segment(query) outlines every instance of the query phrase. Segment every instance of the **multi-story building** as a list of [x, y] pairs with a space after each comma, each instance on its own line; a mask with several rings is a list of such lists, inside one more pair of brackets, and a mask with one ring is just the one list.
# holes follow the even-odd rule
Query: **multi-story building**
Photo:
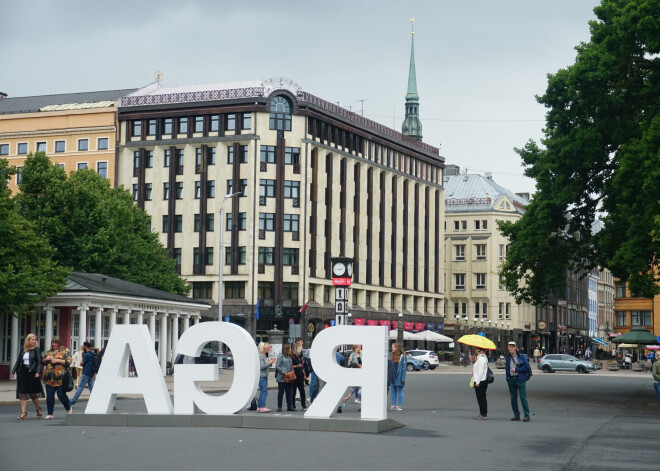
[[448, 165], [444, 179], [446, 220], [445, 225], [445, 240], [446, 272], [444, 281], [447, 307], [447, 325], [450, 331], [483, 331], [492, 335], [503, 350], [506, 342], [514, 339], [526, 351], [532, 347], [532, 338], [535, 309], [527, 303], [517, 304], [514, 298], [505, 288], [499, 273], [499, 266], [506, 258], [508, 241], [497, 228], [497, 221], [516, 221], [522, 216], [529, 201], [524, 197], [511, 192], [497, 184], [489, 173], [484, 176], [476, 174], [460, 174], [458, 166]]
[[120, 142], [116, 183], [132, 190], [136, 203], [151, 215], [152, 226], [177, 262], [181, 273], [193, 286], [193, 298], [219, 300], [219, 259], [223, 268], [222, 318], [244, 325], [259, 338], [266, 338], [271, 328], [288, 328], [291, 338], [307, 331], [308, 339], [334, 319], [335, 306], [329, 258], [342, 255], [355, 260], [349, 305], [354, 324], [385, 324], [393, 320], [422, 323], [441, 323], [444, 297], [443, 240], [444, 191], [442, 185], [444, 162], [437, 148], [386, 127], [308, 93], [291, 81], [279, 78], [265, 81], [165, 88], [155, 83], [122, 98], [119, 110]]
[[84, 168], [91, 168], [114, 183], [116, 142], [117, 138], [117, 99], [134, 91], [133, 89], [8, 98], [0, 98], [0, 158], [6, 158], [10, 165], [18, 167], [18, 173], [9, 183], [10, 189], [15, 192], [21, 175], [22, 165], [28, 154], [40, 151], [45, 152], [50, 158], [68, 171], [72, 171]]
[[643, 327], [651, 332], [656, 336], [660, 336], [660, 294], [650, 298], [632, 297], [627, 285], [628, 284], [615, 279], [615, 296], [614, 301], [615, 319], [614, 332], [611, 336], [616, 336], [627, 333], [631, 328], [639, 326]]
[[606, 340], [610, 332], [613, 332], [614, 326], [614, 279], [612, 274], [607, 268], [599, 267], [598, 284], [598, 309], [597, 324], [598, 328], [597, 333], [597, 343], [600, 343], [602, 347], [609, 349], [610, 346]]

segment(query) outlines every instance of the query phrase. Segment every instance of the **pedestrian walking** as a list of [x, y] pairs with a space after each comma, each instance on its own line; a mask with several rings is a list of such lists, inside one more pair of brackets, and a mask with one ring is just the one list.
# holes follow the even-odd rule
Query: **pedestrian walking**
[[656, 360], [653, 364], [652, 369], [652, 374], [654, 382], [654, 388], [657, 396], [659, 408], [660, 406], [660, 351], [655, 354]]
[[18, 357], [16, 362], [11, 371], [12, 378], [17, 374], [16, 395], [16, 399], [19, 399], [21, 412], [17, 420], [25, 420], [27, 416], [26, 408], [27, 404], [27, 398], [29, 395], [35, 406], [37, 419], [42, 417], [42, 411], [39, 404], [39, 397], [44, 398], [44, 392], [41, 383], [41, 364], [42, 358], [40, 350], [37, 344], [36, 334], [30, 333], [25, 338], [23, 354]]
[[268, 391], [268, 375], [270, 366], [277, 360], [274, 358], [269, 359], [268, 355], [272, 348], [272, 346], [267, 342], [262, 342], [258, 344], [258, 348], [260, 359], [260, 372], [259, 389], [260, 393], [257, 405], [257, 413], [268, 413], [272, 411], [266, 407], [266, 402]]
[[84, 353], [81, 361], [82, 369], [82, 373], [80, 377], [80, 381], [72, 399], [71, 399], [69, 403], [72, 407], [77, 401], [85, 387], [87, 385], [91, 395], [94, 385], [94, 373], [93, 369], [94, 357], [94, 353], [91, 348], [91, 344], [88, 342], [84, 342], [82, 348]]
[[518, 395], [522, 406], [524, 415], [523, 422], [530, 422], [530, 415], [528, 403], [526, 395], [526, 382], [529, 378], [530, 366], [527, 357], [522, 353], [518, 351], [516, 343], [512, 341], [508, 343], [509, 354], [506, 360], [506, 378], [508, 385], [510, 394], [512, 410], [514, 415], [511, 420], [516, 421], [520, 421], [520, 413], [518, 405]]
[[81, 364], [84, 351], [83, 347], [81, 345], [80, 349], [76, 350], [76, 351], [72, 357], [72, 367], [75, 371], [75, 375], [74, 379], [76, 388], [79, 386], [81, 378], [82, 372], [82, 366]]
[[[361, 345], [357, 344], [352, 346], [352, 350], [347, 363], [347, 368], [361, 368], [362, 363], [361, 360]], [[343, 399], [343, 403], [345, 403], [355, 394], [355, 403], [361, 404], [361, 386], [353, 386], [348, 395]]]
[[533, 356], [535, 364], [539, 362], [539, 358], [541, 357], [541, 351], [540, 351], [538, 346], [534, 349]]
[[391, 347], [391, 352], [388, 363], [388, 382], [390, 390], [392, 405], [391, 403], [390, 411], [402, 411], [402, 406], [404, 398], [404, 394], [403, 390], [405, 385], [405, 381], [407, 369], [407, 358], [401, 346], [397, 343], [393, 343]]
[[71, 364], [71, 356], [68, 349], [62, 345], [61, 340], [59, 336], [53, 336], [51, 343], [51, 349], [46, 352], [46, 355], [42, 362], [45, 366], [44, 377], [44, 381], [46, 385], [46, 396], [47, 414], [43, 420], [53, 419], [55, 400], [55, 393], [69, 415], [72, 411], [67, 394], [62, 383], [63, 377], [68, 370]]
[[487, 380], [486, 382], [488, 367], [488, 360], [483, 349], [475, 346], [475, 350], [477, 357], [475, 362], [473, 365], [473, 374], [472, 378], [479, 408], [479, 415], [474, 418], [478, 420], [486, 420], [488, 412], [487, 409], [487, 400], [486, 393], [488, 385]]
[[291, 346], [290, 344], [284, 344], [282, 347], [282, 351], [278, 356], [276, 362], [276, 381], [278, 385], [277, 412], [282, 412], [282, 398], [285, 396], [287, 407], [287, 411], [292, 411], [291, 396], [292, 398], [292, 383], [286, 383], [284, 380], [284, 373], [292, 371]]
[[306, 379], [305, 364], [305, 360], [302, 353], [302, 342], [294, 345], [292, 356], [292, 368], [296, 375], [296, 379], [292, 384], [292, 409], [297, 411], [295, 400], [297, 389], [300, 394], [301, 406], [301, 410], [306, 411], [305, 381]]

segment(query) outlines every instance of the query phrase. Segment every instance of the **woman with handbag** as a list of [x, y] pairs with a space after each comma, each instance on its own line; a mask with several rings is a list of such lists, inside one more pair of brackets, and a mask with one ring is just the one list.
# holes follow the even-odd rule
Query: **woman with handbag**
[[44, 381], [46, 385], [47, 415], [44, 419], [47, 420], [53, 418], [54, 407], [55, 403], [55, 393], [66, 410], [69, 415], [72, 411], [63, 383], [66, 374], [70, 377], [69, 368], [71, 364], [71, 356], [68, 349], [62, 345], [61, 341], [59, 336], [53, 336], [51, 343], [51, 349], [46, 352], [46, 355], [42, 362], [46, 367], [44, 373]]
[[278, 385], [277, 412], [282, 412], [282, 397], [285, 396], [287, 405], [287, 411], [292, 411], [291, 397], [292, 393], [292, 384], [296, 377], [292, 367], [291, 348], [291, 344], [284, 344], [282, 347], [282, 353], [279, 354], [276, 361], [276, 381]]
[[295, 399], [296, 389], [299, 391], [301, 400], [301, 411], [306, 411], [305, 381], [306, 377], [305, 366], [305, 360], [302, 352], [303, 348], [301, 343], [295, 343], [292, 358], [292, 367], [297, 379], [292, 384], [292, 408], [295, 412], [296, 408]]
[[40, 377], [42, 356], [39, 348], [37, 345], [37, 339], [35, 334], [31, 333], [26, 336], [23, 354], [19, 356], [11, 372], [12, 378], [16, 375], [18, 376], [17, 381], [16, 398], [20, 400], [21, 413], [17, 420], [25, 420], [27, 417], [26, 407], [27, 403], [27, 396], [29, 395], [35, 405], [37, 418], [42, 418], [42, 411], [39, 404], [39, 397], [44, 397], [44, 394]]
[[258, 346], [260, 361], [260, 372], [259, 389], [260, 393], [257, 405], [257, 413], [267, 413], [272, 411], [266, 407], [266, 400], [268, 392], [268, 374], [270, 366], [277, 360], [274, 358], [269, 359], [268, 355], [272, 348], [272, 346], [267, 342], [261, 342]]
[[478, 347], [475, 347], [475, 351], [477, 356], [473, 366], [473, 373], [472, 380], [479, 408], [479, 415], [473, 418], [477, 420], [487, 420], [487, 400], [486, 393], [488, 385], [487, 379], [488, 365], [488, 361], [484, 350]]
[[392, 404], [390, 408], [391, 411], [402, 411], [402, 405], [404, 397], [403, 389], [405, 385], [405, 380], [407, 369], [407, 358], [400, 344], [394, 342], [391, 347], [391, 354], [388, 361], [388, 380], [390, 391]]

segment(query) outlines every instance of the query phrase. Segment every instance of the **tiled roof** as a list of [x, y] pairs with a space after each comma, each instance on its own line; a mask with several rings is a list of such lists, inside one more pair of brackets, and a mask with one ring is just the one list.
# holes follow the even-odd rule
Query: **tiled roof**
[[107, 276], [102, 274], [73, 272], [69, 277], [65, 288], [64, 293], [85, 292], [91, 292], [120, 295], [121, 296], [138, 297], [187, 303], [202, 304], [208, 304], [208, 303], [181, 295], [175, 294], [149, 287], [139, 284]]
[[529, 204], [528, 200], [499, 185], [489, 176], [484, 176], [477, 174], [458, 174], [444, 177], [446, 212], [485, 211], [494, 209], [496, 205], [503, 197], [507, 197], [513, 204], [515, 209], [520, 213], [524, 213], [524, 208]]
[[64, 105], [88, 103], [94, 103], [106, 101], [117, 101], [122, 97], [135, 91], [135, 89], [84, 92], [50, 95], [33, 96], [23, 97], [13, 97], [0, 99], [0, 114], [37, 112], [43, 107], [56, 105]]

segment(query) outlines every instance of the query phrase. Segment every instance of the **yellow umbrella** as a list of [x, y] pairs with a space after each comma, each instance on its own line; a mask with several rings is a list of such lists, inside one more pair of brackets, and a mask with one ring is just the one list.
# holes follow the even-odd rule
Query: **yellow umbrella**
[[496, 349], [496, 345], [492, 341], [481, 335], [469, 334], [470, 335], [465, 335], [458, 339], [458, 342], [469, 346], [478, 347], [482, 349], [492, 350]]

